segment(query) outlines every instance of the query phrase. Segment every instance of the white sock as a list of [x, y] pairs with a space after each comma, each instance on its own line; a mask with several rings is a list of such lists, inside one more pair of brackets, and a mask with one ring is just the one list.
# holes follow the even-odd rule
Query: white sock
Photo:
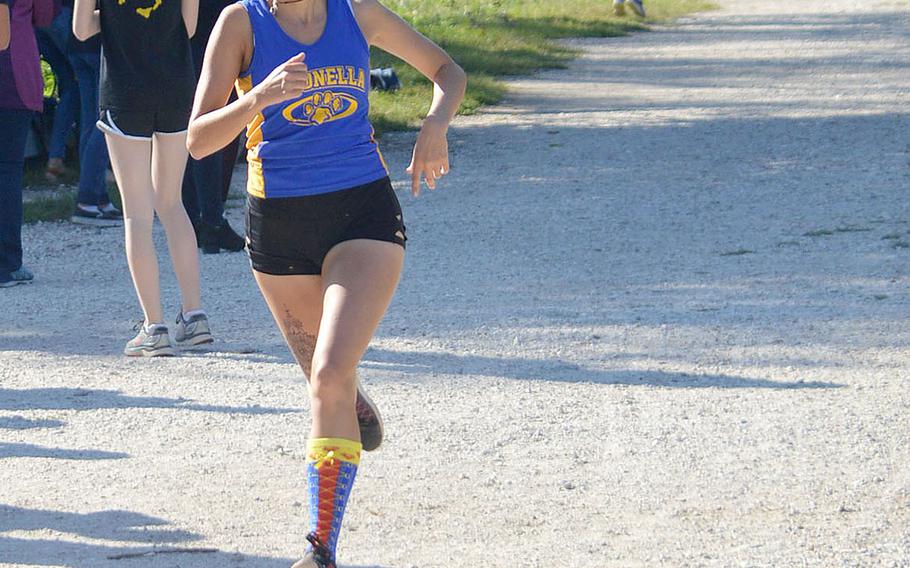
[[206, 312], [202, 309], [191, 310], [183, 313], [183, 319], [188, 322], [193, 316], [200, 315], [206, 315]]
[[155, 329], [160, 328], [166, 328], [165, 324], [161, 323], [146, 323], [145, 326], [145, 332], [151, 334]]

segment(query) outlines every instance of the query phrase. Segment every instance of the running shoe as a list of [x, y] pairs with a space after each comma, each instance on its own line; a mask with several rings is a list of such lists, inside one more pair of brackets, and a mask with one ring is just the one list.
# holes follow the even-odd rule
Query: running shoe
[[174, 349], [171, 343], [167, 327], [160, 324], [154, 324], [148, 327], [144, 325], [144, 321], [137, 324], [138, 332], [136, 336], [125, 345], [124, 354], [131, 357], [145, 357], [172, 356], [175, 354]]
[[642, 0], [626, 0], [632, 10], [634, 11], [636, 15], [642, 18], [646, 17], [645, 9]]
[[34, 276], [26, 267], [21, 267], [17, 270], [5, 275], [0, 275], [0, 288], [16, 286], [16, 285], [29, 283], [34, 280]]
[[26, 283], [12, 278], [11, 274], [0, 274], [0, 288], [6, 288], [15, 286], [21, 284]]
[[118, 222], [123, 222], [123, 215], [121, 211], [111, 203], [106, 204], [98, 207], [101, 214], [102, 219]]
[[119, 225], [122, 221], [122, 217], [118, 220], [105, 217], [101, 210], [96, 205], [88, 206], [78, 203], [70, 219], [71, 223], [103, 227], [111, 227]]
[[178, 344], [184, 344], [193, 346], [211, 343], [214, 341], [210, 328], [206, 314], [202, 312], [198, 312], [190, 316], [189, 320], [184, 319], [183, 311], [178, 313], [176, 323], [175, 338]]
[[619, 1], [614, 1], [613, 6], [613, 14], [620, 17], [625, 15], [624, 0], [617, 0]]
[[361, 438], [362, 449], [365, 451], [372, 451], [376, 449], [381, 445], [384, 435], [383, 423], [378, 408], [375, 404], [368, 396], [358, 380], [357, 387], [356, 412], [358, 420]]
[[302, 559], [293, 564], [291, 568], [336, 568], [335, 561], [327, 547], [323, 544], [315, 533], [309, 533], [306, 538], [311, 543], [311, 549], [306, 553]]

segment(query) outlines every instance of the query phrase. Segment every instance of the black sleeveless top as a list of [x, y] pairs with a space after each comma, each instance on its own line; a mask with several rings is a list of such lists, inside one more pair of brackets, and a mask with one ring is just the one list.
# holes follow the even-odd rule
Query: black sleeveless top
[[101, 25], [102, 53], [100, 103], [101, 109], [156, 112], [164, 110], [187, 111], [191, 110], [195, 87], [195, 76], [188, 34], [182, 17], [181, 0], [99, 0]]

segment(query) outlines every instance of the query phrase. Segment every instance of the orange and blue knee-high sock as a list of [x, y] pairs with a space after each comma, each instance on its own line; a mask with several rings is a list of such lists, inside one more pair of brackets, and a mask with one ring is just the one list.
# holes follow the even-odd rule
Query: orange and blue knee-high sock
[[324, 547], [328, 553], [330, 562], [334, 563], [336, 547], [346, 504], [352, 488], [359, 463], [362, 446], [360, 442], [338, 438], [319, 438], [309, 440], [307, 450], [307, 471], [309, 491], [310, 531], [308, 538], [314, 548]]

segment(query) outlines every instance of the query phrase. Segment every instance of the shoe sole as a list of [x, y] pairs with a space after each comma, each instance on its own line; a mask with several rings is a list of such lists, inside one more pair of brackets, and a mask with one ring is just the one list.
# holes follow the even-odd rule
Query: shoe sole
[[213, 336], [209, 333], [199, 334], [190, 338], [183, 339], [178, 341], [178, 345], [185, 346], [197, 346], [206, 344], [210, 344], [214, 342]]
[[171, 347], [162, 347], [154, 350], [144, 349], [136, 349], [132, 350], [128, 348], [124, 350], [124, 355], [131, 357], [171, 357], [175, 355], [175, 350]]
[[377, 418], [379, 435], [377, 441], [363, 439], [363, 432], [361, 431], [362, 445], [363, 451], [373, 451], [380, 447], [384, 438], [384, 424], [380, 413], [377, 406], [367, 394], [358, 381], [357, 390], [357, 394], [370, 408], [373, 413]]
[[98, 227], [116, 227], [122, 225], [123, 222], [119, 220], [105, 219], [96, 219], [72, 216], [69, 220], [75, 224]]
[[8, 288], [13, 287], [19, 285], [27, 284], [31, 283], [31, 280], [11, 280], [11, 281], [0, 283], [0, 288]]

